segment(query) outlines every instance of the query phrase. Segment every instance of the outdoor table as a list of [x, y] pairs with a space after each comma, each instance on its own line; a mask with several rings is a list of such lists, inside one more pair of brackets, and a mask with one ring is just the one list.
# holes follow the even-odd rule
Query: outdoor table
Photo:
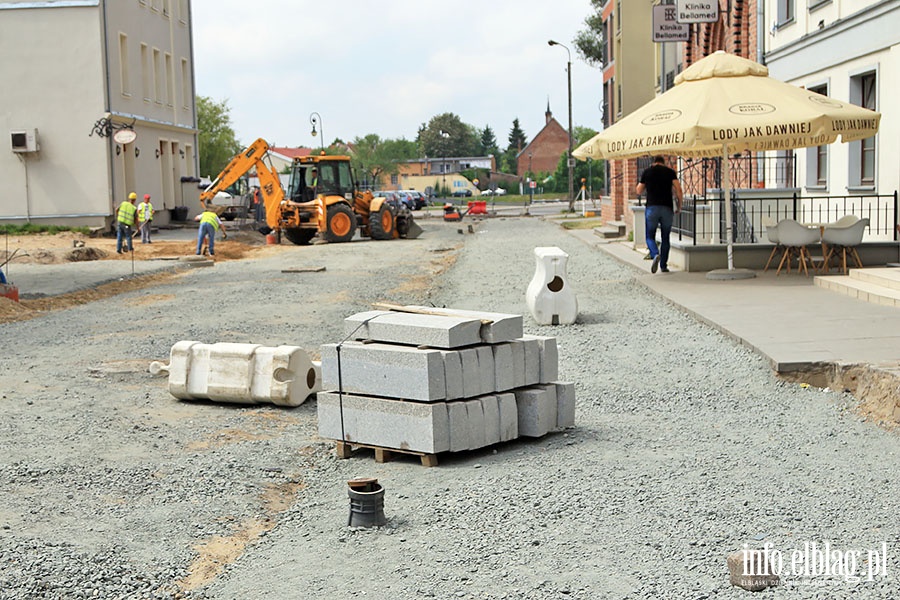
[[805, 222], [800, 224], [809, 228], [818, 227], [820, 232], [820, 241], [822, 252], [822, 264], [819, 270], [822, 273], [826, 273], [830, 270], [824, 259], [828, 256], [828, 249], [823, 237], [825, 227], [830, 223], [816, 222]]

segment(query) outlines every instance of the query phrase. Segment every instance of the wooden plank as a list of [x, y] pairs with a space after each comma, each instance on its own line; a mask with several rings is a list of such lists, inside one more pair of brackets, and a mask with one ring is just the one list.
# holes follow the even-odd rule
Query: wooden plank
[[316, 267], [302, 267], [282, 269], [280, 273], [297, 273], [318, 272], [322, 272], [326, 271], [326, 266], [318, 266]]
[[[439, 316], [446, 316], [462, 318], [468, 318], [449, 309], [445, 310], [440, 308], [428, 309], [409, 307], [388, 303], [380, 303], [372, 303], [372, 307], [390, 311]], [[481, 324], [490, 324], [494, 322], [489, 319], [480, 319]]]
[[338, 458], [344, 459], [352, 457], [353, 449], [367, 448], [374, 451], [376, 462], [381, 463], [389, 462], [393, 459], [395, 454], [404, 454], [419, 457], [422, 465], [428, 467], [433, 467], [438, 465], [437, 455], [415, 451], [389, 448], [370, 445], [336, 441], [336, 454]]
[[336, 454], [338, 458], [345, 459], [350, 458], [352, 454], [352, 449], [350, 444], [338, 441], [336, 444]]

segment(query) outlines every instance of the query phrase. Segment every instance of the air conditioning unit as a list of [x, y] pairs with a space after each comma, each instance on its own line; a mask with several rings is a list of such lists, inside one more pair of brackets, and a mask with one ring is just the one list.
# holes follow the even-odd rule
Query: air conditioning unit
[[39, 150], [38, 137], [38, 131], [35, 127], [28, 129], [10, 130], [11, 148], [13, 152], [24, 153], [36, 152]]

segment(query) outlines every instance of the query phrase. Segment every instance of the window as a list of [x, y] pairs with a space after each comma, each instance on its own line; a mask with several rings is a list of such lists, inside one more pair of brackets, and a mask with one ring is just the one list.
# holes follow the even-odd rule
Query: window
[[787, 23], [794, 20], [795, 16], [794, 7], [795, 0], [777, 0], [777, 24], [779, 25]]
[[119, 33], [119, 51], [120, 73], [120, 77], [121, 93], [129, 97], [130, 93], [129, 69], [127, 34]]
[[[820, 146], [807, 148], [806, 153], [807, 187], [826, 187], [828, 180], [828, 145], [822, 145]], [[828, 92], [827, 84], [808, 88], [810, 92], [827, 96]]]
[[169, 107], [174, 105], [174, 71], [172, 57], [171, 53], [165, 53], [166, 95], [166, 103]]
[[182, 87], [181, 91], [182, 99], [182, 106], [185, 110], [190, 108], [189, 101], [191, 88], [190, 81], [188, 63], [187, 59], [183, 58], [181, 60], [181, 71]]
[[178, 0], [179, 12], [179, 21], [183, 24], [187, 22], [188, 14], [187, 0]]
[[160, 50], [154, 47], [153, 52], [153, 68], [154, 90], [154, 102], [161, 103], [163, 88], [163, 79], [162, 66], [160, 54]]
[[[871, 137], [857, 142], [851, 142], [850, 155], [850, 185], [869, 187], [875, 186], [876, 136]], [[850, 102], [872, 110], [877, 110], [877, 78], [874, 70], [851, 77], [850, 94]]]
[[152, 67], [150, 63], [150, 55], [149, 48], [146, 43], [141, 43], [141, 64], [142, 86], [142, 96], [145, 101], [151, 101], [151, 81]]

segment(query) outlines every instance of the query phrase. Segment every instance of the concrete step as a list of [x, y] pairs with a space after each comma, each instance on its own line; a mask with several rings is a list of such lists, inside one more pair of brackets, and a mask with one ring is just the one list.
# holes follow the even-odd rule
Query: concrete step
[[849, 272], [850, 277], [865, 282], [896, 290], [900, 290], [900, 268], [888, 268], [883, 268], [850, 269]]
[[594, 228], [595, 235], [606, 238], [621, 238], [626, 236], [626, 224], [621, 221], [611, 221], [602, 226]]
[[851, 270], [851, 275], [843, 276], [816, 276], [813, 281], [817, 286], [861, 300], [869, 303], [896, 307], [900, 309], [900, 289], [888, 287], [853, 277]]

